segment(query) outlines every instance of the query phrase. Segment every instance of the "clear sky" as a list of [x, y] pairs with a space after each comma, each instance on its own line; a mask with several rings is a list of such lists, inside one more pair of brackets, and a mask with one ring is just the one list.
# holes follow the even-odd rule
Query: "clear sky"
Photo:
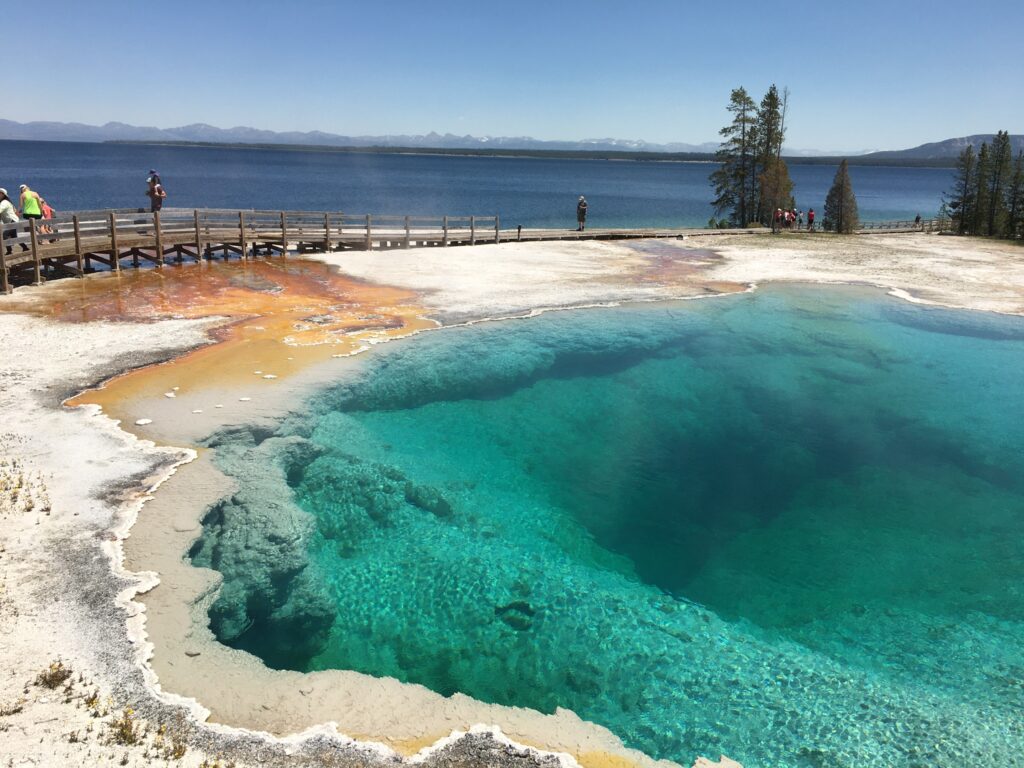
[[228, 0], [144, 2], [137, 0], [50, 0], [34, 21], [27, 7], [10, 7], [5, 26], [6, 89], [0, 116], [18, 121], [50, 120], [96, 124], [112, 120], [167, 128], [194, 122], [284, 130], [319, 130], [350, 135], [444, 132], [557, 139], [614, 138], [690, 142], [716, 141], [731, 88], [743, 85], [757, 101], [772, 82], [791, 91], [788, 146], [800, 149], [842, 150], [903, 148], [934, 140], [1004, 129], [1024, 134], [1024, 0], [818, 2], [814, 3], [708, 2], [657, 0], [562, 2], [367, 1], [363, 2]]

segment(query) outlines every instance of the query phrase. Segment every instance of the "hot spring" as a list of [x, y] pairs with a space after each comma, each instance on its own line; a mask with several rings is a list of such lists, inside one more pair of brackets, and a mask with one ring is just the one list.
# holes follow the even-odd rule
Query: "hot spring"
[[378, 348], [361, 363], [360, 375], [321, 392], [275, 428], [232, 428], [209, 440], [221, 469], [238, 480], [240, 491], [209, 509], [191, 561], [221, 571], [225, 581], [209, 618], [220, 641], [255, 654], [271, 667], [299, 670], [350, 669], [545, 712], [564, 707], [615, 732], [629, 746], [688, 765], [699, 754], [725, 754], [749, 766], [916, 766], [1021, 765], [1024, 751], [1024, 319], [920, 307], [866, 289], [791, 286], [719, 299], [553, 313], [534, 318], [448, 329]]

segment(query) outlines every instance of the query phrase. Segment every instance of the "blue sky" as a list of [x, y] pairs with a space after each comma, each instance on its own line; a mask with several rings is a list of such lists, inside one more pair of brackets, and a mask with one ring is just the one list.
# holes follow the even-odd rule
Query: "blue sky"
[[717, 140], [730, 90], [741, 84], [758, 100], [772, 82], [791, 89], [788, 146], [805, 149], [840, 150], [904, 148], [929, 141], [1002, 129], [1024, 134], [1024, 59], [1021, 55], [1024, 1], [978, 0], [974, 3], [934, 2], [705, 3], [656, 1], [520, 2], [361, 2], [220, 0], [54, 2], [47, 4], [36, 29], [20, 10], [13, 11], [25, 33], [5, 35], [8, 82], [22, 86], [5, 93], [3, 118], [101, 123], [111, 120], [166, 127], [201, 121], [223, 127], [246, 125], [274, 130], [319, 130], [350, 135], [441, 132], [568, 139], [605, 137], [698, 143]]

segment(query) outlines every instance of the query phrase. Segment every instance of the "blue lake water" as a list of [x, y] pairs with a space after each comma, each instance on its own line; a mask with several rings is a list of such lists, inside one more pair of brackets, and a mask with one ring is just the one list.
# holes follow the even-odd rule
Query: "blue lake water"
[[275, 667], [305, 670], [347, 668], [551, 713], [559, 705], [610, 728], [630, 746], [689, 765], [697, 754], [732, 756], [747, 767], [866, 768], [1023, 764], [1024, 739], [1024, 320], [925, 308], [861, 289], [794, 286], [719, 299], [560, 313], [436, 332], [374, 350], [358, 375], [323, 392], [276, 430], [235, 428], [211, 439], [220, 467], [239, 479], [240, 491], [210, 511], [192, 561], [223, 571], [225, 583], [210, 620], [221, 641], [251, 651]]
[[[592, 227], [704, 226], [712, 214], [709, 177], [713, 164], [402, 155], [382, 155], [242, 149], [1, 141], [0, 185], [13, 191], [24, 181], [60, 210], [148, 206], [144, 182], [150, 167], [158, 169], [169, 193], [167, 206], [339, 211], [407, 215], [499, 215], [507, 227], [575, 227], [575, 203], [581, 193], [588, 198]], [[920, 213], [925, 219], [935, 214], [952, 182], [952, 169], [867, 167], [849, 169], [863, 221], [909, 219]], [[836, 170], [835, 166], [790, 165], [798, 207], [820, 211]]]

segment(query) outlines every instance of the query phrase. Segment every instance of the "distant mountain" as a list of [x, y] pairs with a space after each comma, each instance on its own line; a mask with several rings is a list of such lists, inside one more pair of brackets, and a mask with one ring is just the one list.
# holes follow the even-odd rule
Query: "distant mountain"
[[[915, 160], [919, 161], [934, 160], [955, 160], [963, 149], [970, 143], [977, 151], [983, 142], [991, 143], [995, 134], [978, 134], [971, 136], [956, 138], [938, 142], [928, 143], [909, 149], [893, 151], [882, 151], [859, 155], [860, 159], [869, 160]], [[1024, 135], [1011, 135], [1010, 140], [1013, 155], [1024, 150]]]
[[[501, 137], [429, 133], [417, 135], [348, 136], [317, 131], [301, 132], [279, 132], [240, 126], [226, 129], [200, 123], [165, 129], [111, 122], [98, 127], [79, 123], [45, 122], [22, 123], [0, 119], [0, 139], [21, 140], [87, 142], [128, 141], [137, 142], [185, 142], [366, 148], [371, 147], [425, 149], [529, 151], [533, 150], [654, 153], [693, 153], [710, 155], [719, 148], [718, 142], [660, 144], [639, 140], [600, 138], [566, 141], [540, 140], [525, 136]], [[922, 166], [931, 162], [949, 166], [968, 142], [978, 148], [984, 140], [990, 142], [995, 134], [980, 134], [925, 144], [906, 150], [868, 152], [858, 151], [841, 153], [785, 148], [784, 155], [798, 162], [832, 161], [839, 156], [854, 158], [858, 164], [898, 164], [901, 160]], [[1014, 135], [1010, 137], [1014, 154], [1024, 149], [1024, 135]]]
[[111, 121], [99, 127], [79, 123], [37, 122], [22, 123], [0, 119], [0, 139], [18, 140], [90, 142], [120, 141], [191, 142], [238, 144], [283, 144], [305, 146], [350, 147], [388, 147], [450, 149], [573, 150], [710, 153], [717, 149], [718, 144], [711, 142], [697, 145], [682, 143], [656, 144], [640, 140], [623, 140], [608, 138], [586, 139], [579, 141], [549, 141], [523, 137], [480, 137], [432, 133], [420, 135], [347, 136], [316, 131], [304, 132], [278, 132], [242, 126], [226, 129], [200, 123], [166, 129], [148, 126], [140, 127]]

